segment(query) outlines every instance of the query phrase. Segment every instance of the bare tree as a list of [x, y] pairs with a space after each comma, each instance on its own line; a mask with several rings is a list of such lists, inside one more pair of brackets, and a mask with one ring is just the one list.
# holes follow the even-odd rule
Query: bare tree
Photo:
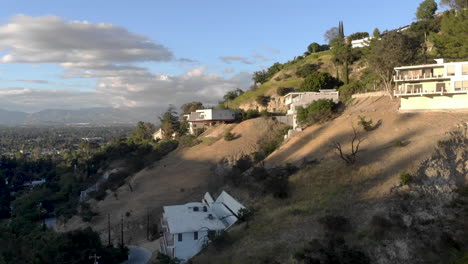
[[333, 146], [335, 150], [340, 157], [340, 158], [346, 162], [346, 164], [350, 165], [355, 163], [357, 158], [357, 154], [361, 151], [360, 146], [360, 144], [366, 139], [362, 137], [361, 137], [358, 132], [353, 125], [353, 137], [351, 141], [351, 153], [344, 153], [340, 142], [333, 142]]

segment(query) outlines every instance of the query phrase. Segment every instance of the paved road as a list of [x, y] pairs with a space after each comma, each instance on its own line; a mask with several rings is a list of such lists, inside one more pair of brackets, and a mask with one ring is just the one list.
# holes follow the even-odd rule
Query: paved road
[[129, 259], [121, 264], [147, 264], [151, 257], [151, 252], [143, 248], [131, 246], [128, 246], [129, 250]]

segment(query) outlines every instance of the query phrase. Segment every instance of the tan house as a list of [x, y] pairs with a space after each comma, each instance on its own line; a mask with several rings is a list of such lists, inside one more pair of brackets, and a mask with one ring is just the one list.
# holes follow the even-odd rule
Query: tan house
[[394, 80], [397, 86], [394, 92], [395, 96], [401, 98], [400, 110], [434, 110], [457, 109], [468, 109], [468, 61], [460, 62], [451, 62], [447, 63], [442, 59], [437, 59], [435, 64], [396, 67], [395, 70]]

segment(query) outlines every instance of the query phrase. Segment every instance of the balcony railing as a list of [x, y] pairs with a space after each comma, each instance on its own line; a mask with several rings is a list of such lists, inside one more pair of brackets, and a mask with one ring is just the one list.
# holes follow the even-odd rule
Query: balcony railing
[[163, 234], [162, 238], [164, 246], [167, 247], [173, 247], [174, 245], [174, 240], [172, 234], [170, 234], [167, 222], [164, 218], [161, 218], [161, 227]]
[[421, 88], [413, 88], [411, 89], [400, 89], [394, 90], [394, 96], [398, 97], [403, 96], [413, 96], [434, 95], [455, 94], [468, 94], [468, 88], [458, 88], [454, 90], [452, 90], [446, 91], [445, 89], [441, 89], [429, 90]]
[[429, 74], [424, 74], [422, 75], [396, 75], [394, 76], [394, 80], [395, 82], [400, 81], [405, 81], [424, 80], [431, 80], [442, 79], [446, 79], [450, 78], [449, 76], [445, 76], [442, 74], [437, 75]]

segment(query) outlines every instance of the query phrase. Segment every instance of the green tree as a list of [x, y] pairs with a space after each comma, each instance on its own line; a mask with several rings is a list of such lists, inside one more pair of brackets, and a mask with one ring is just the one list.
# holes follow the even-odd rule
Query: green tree
[[432, 18], [435, 13], [437, 9], [437, 3], [433, 0], [424, 0], [424, 1], [420, 3], [419, 7], [417, 9], [416, 14], [416, 18], [419, 20], [424, 20]]
[[237, 88], [237, 89], [230, 91], [227, 92], [223, 97], [223, 98], [225, 102], [234, 100], [236, 98], [244, 93], [241, 89]]
[[373, 32], [373, 38], [378, 39], [381, 37], [381, 34], [379, 29], [377, 28], [375, 28]]
[[309, 53], [314, 53], [319, 52], [321, 47], [320, 44], [319, 44], [315, 42], [311, 43], [307, 48], [307, 51], [311, 52]]
[[468, 10], [464, 9], [466, 10], [451, 11], [443, 17], [441, 24], [441, 30], [439, 34], [431, 33], [430, 38], [434, 43], [435, 48], [438, 55], [442, 57], [456, 60], [468, 58], [468, 41], [467, 43], [468, 35]]
[[155, 130], [155, 128], [153, 124], [148, 122], [138, 121], [137, 126], [130, 139], [135, 143], [139, 144], [142, 143], [148, 143], [153, 140], [152, 136]]
[[312, 91], [317, 92], [321, 89], [332, 89], [336, 87], [341, 85], [341, 81], [340, 81], [336, 78], [335, 78], [328, 73], [318, 72], [314, 72], [309, 75], [309, 76], [305, 78], [299, 89], [301, 91]]
[[159, 117], [161, 124], [161, 128], [164, 132], [166, 138], [171, 138], [173, 133], [177, 131], [178, 131], [180, 125], [179, 118], [176, 111], [175, 112], [175, 107], [172, 105], [170, 105], [164, 114], [160, 117]]
[[196, 110], [203, 109], [204, 107], [202, 103], [197, 101], [192, 102], [183, 104], [180, 108], [181, 108], [182, 112], [183, 115], [188, 114], [192, 113], [190, 112], [195, 112]]
[[259, 70], [261, 71], [257, 71], [253, 73], [252, 80], [256, 83], [254, 84], [260, 83], [262, 84], [268, 81], [268, 75], [267, 71], [263, 70]]
[[392, 31], [383, 36], [381, 40], [376, 42], [374, 46], [372, 46], [367, 58], [370, 68], [382, 81], [387, 91], [390, 92], [394, 81], [392, 80], [394, 67], [413, 64], [417, 55], [419, 46], [418, 42], [408, 36], [398, 32]]
[[[352, 64], [355, 58], [350, 44], [346, 44], [342, 39], [336, 39], [332, 44], [333, 62], [334, 60], [335, 64], [340, 65], [343, 67], [343, 75], [345, 84], [349, 84], [349, 65]], [[338, 77], [338, 70], [337, 72], [337, 79]]]
[[362, 39], [368, 37], [369, 37], [369, 33], [367, 32], [356, 32], [352, 34], [347, 38], [350, 40], [357, 40]]

